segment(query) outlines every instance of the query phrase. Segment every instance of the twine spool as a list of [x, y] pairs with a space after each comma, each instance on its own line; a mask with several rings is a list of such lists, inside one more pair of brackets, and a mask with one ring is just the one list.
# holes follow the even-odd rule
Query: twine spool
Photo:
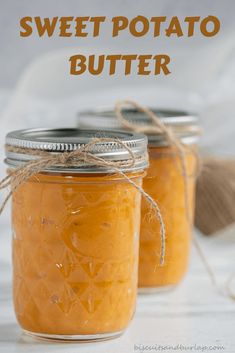
[[196, 204], [195, 223], [197, 228], [205, 235], [211, 235], [235, 223], [235, 160], [228, 160], [210, 157], [203, 160], [203, 167], [200, 175], [197, 181], [196, 198]]
[[[235, 160], [228, 160], [211, 157], [209, 158], [204, 158], [200, 174], [197, 181], [196, 196], [195, 223], [196, 227], [205, 235], [212, 235], [226, 228], [235, 223]], [[235, 271], [227, 280], [224, 287], [225, 292], [231, 299], [235, 301], [235, 293], [232, 288], [233, 281], [235, 277]], [[218, 285], [212, 269], [208, 267], [208, 271], [210, 271], [213, 282], [220, 292], [224, 292]], [[208, 263], [204, 263], [206, 267]], [[199, 251], [202, 249], [196, 249]]]

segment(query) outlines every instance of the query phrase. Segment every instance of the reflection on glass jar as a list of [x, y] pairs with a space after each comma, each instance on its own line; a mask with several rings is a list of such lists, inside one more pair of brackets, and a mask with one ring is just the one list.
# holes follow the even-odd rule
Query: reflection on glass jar
[[[186, 162], [188, 191], [185, 188], [185, 184], [183, 174], [182, 163], [177, 148], [168, 144], [164, 136], [160, 134], [148, 134], [148, 144], [150, 164], [143, 182], [143, 189], [156, 200], [160, 208], [166, 228], [166, 253], [165, 262], [162, 267], [159, 266], [160, 254], [160, 227], [158, 221], [149, 217], [149, 212], [145, 200], [142, 200], [142, 210], [140, 240], [139, 279], [139, 291], [142, 293], [152, 293], [172, 288], [180, 282], [187, 270], [189, 257], [191, 237], [191, 230], [190, 219], [193, 220], [196, 165], [196, 160], [195, 153], [197, 149], [197, 142], [200, 131], [198, 127], [197, 118], [189, 113], [181, 111], [163, 110], [151, 109], [165, 126], [172, 130], [175, 137], [185, 145], [185, 158]], [[121, 126], [112, 109], [98, 109], [94, 111], [87, 111], [79, 114], [79, 120], [80, 126], [91, 127], [95, 125], [101, 128], [107, 126], [118, 129]], [[141, 126], [151, 125], [152, 123], [148, 117], [134, 108], [123, 108], [123, 114], [126, 119]], [[188, 197], [188, 201], [186, 202], [186, 196]], [[189, 209], [186, 209], [186, 204]]]
[[[57, 170], [45, 171], [37, 174], [18, 188], [13, 195], [12, 210], [13, 237], [14, 297], [15, 312], [19, 323], [26, 332], [45, 338], [71, 340], [105, 339], [120, 335], [128, 325], [134, 313], [137, 289], [140, 213], [141, 194], [122, 176], [112, 172], [105, 173], [98, 168], [87, 166], [72, 172]], [[134, 169], [126, 171], [128, 177], [138, 185], [142, 185], [142, 179], [147, 162], [142, 160], [142, 165], [135, 165]], [[123, 133], [121, 137], [130, 147], [135, 139], [139, 140], [140, 145], [139, 150], [134, 152], [145, 154], [147, 147], [147, 142], [143, 136]], [[109, 159], [118, 154], [123, 156], [124, 152], [120, 146], [114, 150], [113, 144], [105, 143], [103, 147], [106, 154], [110, 147]], [[29, 133], [28, 139], [37, 141], [39, 137]], [[71, 138], [67, 130], [65, 138], [70, 142]], [[77, 138], [76, 143], [83, 143], [82, 136]], [[61, 139], [51, 130], [50, 135], [55, 134], [54, 138]], [[21, 141], [23, 132], [17, 132]], [[14, 163], [9, 156], [8, 164]]]

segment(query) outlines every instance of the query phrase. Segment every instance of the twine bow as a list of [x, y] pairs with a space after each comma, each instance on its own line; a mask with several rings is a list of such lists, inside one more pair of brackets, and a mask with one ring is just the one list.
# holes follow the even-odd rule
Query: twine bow
[[[93, 138], [92, 140], [81, 148], [70, 152], [56, 153], [52, 154], [51, 152], [34, 150], [26, 148], [21, 148], [7, 145], [6, 149], [10, 152], [31, 154], [36, 156], [34, 159], [15, 169], [0, 181], [0, 190], [5, 189], [10, 186], [11, 188], [1, 205], [0, 210], [0, 216], [3, 211], [8, 201], [12, 195], [19, 187], [33, 176], [40, 172], [44, 171], [49, 168], [54, 166], [65, 167], [79, 167], [85, 165], [104, 167], [104, 169], [110, 169], [119, 174], [130, 184], [146, 199], [150, 206], [151, 211], [154, 211], [157, 218], [160, 224], [161, 248], [160, 257], [160, 265], [164, 265], [165, 253], [165, 228], [160, 209], [156, 201], [148, 194], [125, 173], [123, 169], [132, 167], [141, 160], [148, 158], [146, 157], [148, 156], [136, 157], [130, 148], [124, 143], [118, 139], [100, 138]], [[120, 161], [115, 161], [107, 160], [92, 153], [92, 149], [99, 144], [106, 142], [111, 142], [121, 146], [129, 153], [129, 159]]]

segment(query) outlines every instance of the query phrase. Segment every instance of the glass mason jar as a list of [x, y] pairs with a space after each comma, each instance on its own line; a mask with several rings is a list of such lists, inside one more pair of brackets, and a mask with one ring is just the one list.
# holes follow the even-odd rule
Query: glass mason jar
[[[195, 151], [196, 153], [199, 130], [196, 117], [186, 112], [151, 109], [162, 122], [173, 131], [175, 135], [186, 147], [185, 157], [187, 173], [187, 190], [185, 190], [185, 183], [183, 175], [182, 164], [177, 148], [167, 144], [163, 135], [148, 135], [148, 140], [149, 160], [150, 164], [143, 182], [143, 189], [156, 200], [160, 208], [166, 228], [166, 243], [165, 262], [163, 266], [159, 266], [160, 248], [160, 240], [159, 236], [160, 228], [158, 220], [148, 217], [148, 209], [144, 199], [142, 203], [142, 209], [140, 239], [139, 268], [139, 279], [138, 284], [140, 293], [152, 293], [173, 288], [181, 281], [187, 271], [189, 256], [192, 230], [191, 223], [193, 219], [196, 165]], [[100, 128], [104, 126], [114, 129], [120, 128], [120, 124], [115, 115], [115, 112], [111, 109], [98, 109], [96, 110], [83, 112], [79, 114], [79, 125], [89, 127], [96, 125]], [[123, 114], [128, 120], [141, 125], [151, 124], [151, 120], [142, 113], [133, 108], [123, 109]], [[186, 196], [188, 199], [186, 203]]]
[[[107, 167], [101, 167], [85, 164], [81, 167], [68, 167], [54, 166], [40, 172], [25, 182], [13, 193], [12, 202], [13, 252], [13, 291], [15, 312], [19, 323], [25, 332], [43, 338], [65, 340], [100, 340], [119, 336], [127, 327], [134, 314], [137, 290], [140, 212], [141, 195], [122, 175]], [[11, 171], [37, 156], [38, 151], [48, 151], [52, 154], [81, 148], [96, 135], [96, 131], [72, 129], [35, 129], [10, 132], [6, 138], [6, 146], [24, 147], [25, 153], [8, 151], [6, 161]], [[103, 131], [98, 137], [117, 138], [132, 150], [137, 160], [133, 166], [122, 170], [132, 181], [141, 186], [147, 159], [137, 157], [147, 155], [147, 142], [144, 135], [131, 133]], [[93, 148], [91, 153], [108, 160], [125, 161], [129, 156], [124, 147], [114, 142], [99, 142]]]

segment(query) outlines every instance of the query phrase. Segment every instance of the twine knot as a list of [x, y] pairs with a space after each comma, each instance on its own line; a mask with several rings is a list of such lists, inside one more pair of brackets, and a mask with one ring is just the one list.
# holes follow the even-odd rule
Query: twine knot
[[[14, 192], [24, 183], [36, 174], [49, 169], [52, 167], [80, 167], [85, 165], [101, 167], [105, 170], [112, 170], [116, 173], [119, 174], [130, 184], [146, 199], [150, 206], [151, 211], [153, 210], [160, 224], [161, 247], [160, 260], [160, 265], [164, 265], [165, 253], [165, 227], [159, 207], [156, 201], [149, 195], [124, 172], [125, 169], [133, 167], [142, 160], [146, 160], [147, 155], [136, 157], [131, 149], [125, 143], [118, 139], [102, 138], [93, 138], [90, 142], [86, 144], [81, 148], [69, 152], [55, 153], [45, 151], [35, 150], [7, 145], [5, 146], [7, 151], [17, 153], [34, 155], [36, 158], [11, 171], [5, 178], [0, 181], [0, 189], [6, 189], [9, 185], [11, 188], [0, 207], [0, 214], [2, 213], [8, 201]], [[105, 142], [110, 142], [121, 146], [127, 153], [129, 157], [125, 160], [109, 160], [101, 157], [94, 152], [98, 145]]]

